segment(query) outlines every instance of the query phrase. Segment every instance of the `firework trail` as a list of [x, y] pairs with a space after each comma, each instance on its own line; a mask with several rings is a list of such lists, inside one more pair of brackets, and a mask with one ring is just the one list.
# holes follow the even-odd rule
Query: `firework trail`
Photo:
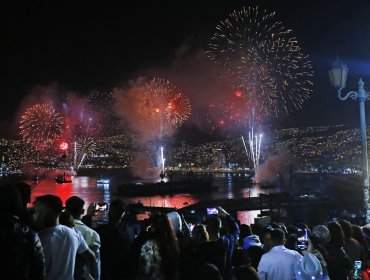
[[245, 150], [247, 156], [249, 156], [249, 155], [245, 141], [243, 134], [241, 137], [242, 138], [243, 146]]
[[162, 171], [164, 174], [165, 170], [165, 164], [164, 151], [164, 147], [160, 147], [161, 159]]
[[77, 171], [79, 169], [83, 162], [86, 156], [86, 154], [83, 154], [83, 155], [80, 162], [79, 163], [77, 167]]
[[260, 154], [262, 138], [262, 134], [260, 133], [255, 133], [255, 112], [253, 108], [251, 117], [249, 120], [248, 144], [249, 148], [249, 153], [248, 151], [246, 143], [243, 135], [241, 136], [244, 148], [247, 155], [251, 160], [252, 161], [255, 172], [255, 174], [257, 174], [260, 162]]
[[258, 115], [265, 116], [272, 114], [278, 115], [283, 112], [288, 113], [301, 108], [306, 99], [308, 99], [312, 91], [312, 82], [313, 72], [311, 63], [308, 58], [302, 51], [296, 39], [291, 35], [292, 31], [284, 27], [282, 23], [276, 20], [275, 13], [268, 13], [256, 7], [250, 7], [230, 13], [228, 18], [220, 22], [217, 26], [206, 53], [211, 60], [225, 67], [225, 78], [231, 81], [233, 87], [243, 93], [248, 101], [253, 102]]
[[253, 126], [252, 126], [248, 136], [249, 141], [250, 153], [256, 175], [258, 173], [258, 169], [260, 161], [260, 153], [262, 137], [262, 134], [254, 134], [254, 130]]
[[21, 135], [26, 142], [30, 144], [35, 148], [39, 150], [45, 149], [51, 146], [63, 133], [63, 128], [64, 122], [62, 116], [58, 113], [55, 110], [52, 106], [45, 104], [38, 104], [31, 107], [29, 107], [21, 117], [19, 129]]

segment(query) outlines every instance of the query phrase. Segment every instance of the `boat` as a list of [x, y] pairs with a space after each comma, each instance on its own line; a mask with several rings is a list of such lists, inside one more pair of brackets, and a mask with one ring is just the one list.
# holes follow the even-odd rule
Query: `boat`
[[67, 183], [71, 183], [72, 181], [72, 180], [67, 178], [64, 172], [63, 175], [60, 175], [56, 176], [55, 180], [56, 182], [57, 183], [62, 184]]
[[109, 184], [110, 182], [110, 180], [108, 179], [104, 179], [102, 178], [97, 180], [97, 184]]
[[205, 180], [199, 179], [190, 179], [192, 180], [174, 181], [167, 181], [169, 182], [162, 181], [154, 183], [145, 183], [139, 182], [127, 184], [120, 185], [116, 186], [116, 190], [118, 194], [133, 197], [142, 196], [163, 195], [167, 194], [184, 193], [201, 193], [208, 192], [216, 188], [211, 182]]

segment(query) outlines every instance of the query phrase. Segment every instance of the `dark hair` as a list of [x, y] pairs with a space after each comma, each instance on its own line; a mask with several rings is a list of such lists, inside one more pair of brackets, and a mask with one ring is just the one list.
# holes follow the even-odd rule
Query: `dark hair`
[[69, 211], [67, 210], [63, 210], [65, 211], [62, 211], [59, 217], [59, 223], [68, 227], [73, 228], [74, 226], [74, 222], [73, 217]]
[[203, 263], [197, 270], [196, 280], [203, 280], [205, 279], [210, 280], [222, 280], [223, 278], [218, 268], [214, 265], [210, 263]]
[[298, 232], [298, 227], [294, 225], [289, 225], [288, 224], [287, 229], [288, 234], [297, 234]]
[[221, 228], [222, 225], [221, 220], [217, 215], [208, 215], [206, 219], [206, 227], [208, 232], [219, 232]]
[[153, 214], [150, 218], [150, 222], [152, 229], [151, 233], [151, 237], [158, 243], [161, 257], [162, 257], [162, 263], [161, 267], [166, 279], [174, 279], [176, 275], [177, 271], [177, 267], [179, 255], [179, 249], [178, 244], [175, 233], [170, 223], [168, 216], [163, 213], [158, 214]]
[[240, 228], [240, 239], [244, 239], [242, 238], [252, 235], [253, 233], [251, 228], [250, 225], [245, 224], [241, 224], [239, 228]]
[[59, 216], [63, 208], [62, 204], [62, 200], [58, 197], [53, 195], [48, 194], [46, 195], [40, 196], [36, 198], [35, 211], [38, 215], [36, 220], [34, 221], [37, 228], [39, 230], [49, 227], [56, 226], [56, 220]]
[[36, 202], [48, 206], [54, 213], [59, 214], [63, 209], [63, 205], [62, 201], [58, 196], [50, 194], [46, 194], [41, 196], [36, 197]]
[[316, 236], [312, 234], [309, 234], [309, 239], [311, 240], [312, 246], [316, 249], [318, 249], [319, 248], [321, 243], [320, 239]]
[[204, 225], [202, 224], [198, 224], [196, 225], [195, 225], [192, 231], [192, 239], [195, 241], [203, 242], [207, 242], [209, 238], [208, 233]]
[[331, 222], [328, 224], [328, 228], [331, 236], [331, 239], [329, 243], [332, 246], [338, 248], [340, 248], [344, 246], [344, 235], [343, 230], [341, 226], [338, 222]]
[[267, 226], [263, 228], [262, 233], [262, 235], [265, 235], [267, 233], [271, 233], [274, 229], [271, 225], [267, 225]]
[[346, 220], [340, 220], [339, 223], [341, 225], [344, 235], [345, 238], [351, 238], [353, 234], [352, 226], [350, 222]]
[[272, 222], [268, 225], [270, 226], [274, 229], [281, 229], [281, 225], [277, 223], [273, 222]]
[[270, 232], [272, 242], [275, 244], [283, 244], [285, 241], [285, 234], [283, 230], [278, 228], [277, 228]]
[[118, 222], [122, 215], [125, 210], [125, 205], [122, 200], [121, 200], [115, 199], [117, 200], [112, 200], [109, 207], [108, 218], [109, 218], [109, 222], [113, 224], [114, 223]]
[[28, 184], [24, 182], [19, 182], [15, 184], [15, 186], [19, 193], [20, 194], [23, 206], [27, 206], [31, 199], [31, 186]]
[[84, 212], [82, 211], [85, 203], [84, 200], [77, 196], [73, 196], [69, 198], [68, 198], [65, 203], [66, 205], [66, 209], [68, 209], [68, 210], [73, 217], [77, 217], [81, 215]]
[[20, 195], [16, 188], [11, 185], [7, 184], [5, 185], [1, 185], [0, 188], [0, 216], [5, 218], [8, 220], [9, 217], [15, 216], [19, 217], [21, 215], [22, 211], [22, 204]]
[[251, 264], [251, 259], [247, 252], [241, 248], [237, 248], [234, 253], [233, 256], [233, 262], [235, 267], [239, 267], [244, 265], [246, 266], [250, 266]]
[[365, 249], [366, 250], [368, 250], [368, 243], [365, 238], [361, 227], [357, 225], [352, 225], [353, 234], [353, 238], [359, 242]]
[[256, 270], [258, 267], [258, 265], [263, 254], [263, 249], [261, 247], [257, 246], [250, 246], [247, 250], [247, 252], [251, 259], [251, 266], [253, 266]]
[[288, 235], [286, 239], [285, 247], [292, 250], [297, 250], [297, 234], [288, 234]]
[[306, 229], [308, 230], [309, 228], [307, 224], [303, 223], [299, 223], [297, 226], [297, 228]]

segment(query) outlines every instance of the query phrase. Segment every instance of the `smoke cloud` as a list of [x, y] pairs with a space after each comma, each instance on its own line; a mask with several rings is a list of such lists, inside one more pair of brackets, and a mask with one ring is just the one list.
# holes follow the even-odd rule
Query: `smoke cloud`
[[279, 188], [282, 186], [289, 186], [290, 172], [290, 167], [294, 162], [294, 157], [290, 153], [286, 146], [280, 146], [277, 150], [277, 155], [268, 155], [268, 156], [264, 163], [259, 166], [258, 172], [256, 176], [257, 181], [261, 183], [262, 185], [266, 184], [276, 186], [274, 187]]

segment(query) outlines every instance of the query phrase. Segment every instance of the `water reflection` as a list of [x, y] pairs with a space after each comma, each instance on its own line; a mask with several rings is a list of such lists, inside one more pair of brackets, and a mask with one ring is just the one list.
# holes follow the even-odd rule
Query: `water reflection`
[[[58, 184], [52, 179], [44, 179], [34, 186], [32, 192], [32, 202], [38, 196], [46, 194], [51, 194], [59, 196], [64, 203], [71, 196], [76, 195], [80, 197], [86, 202], [85, 210], [90, 203], [99, 203], [104, 202], [109, 204], [112, 199], [121, 199], [127, 204], [141, 202], [144, 206], [166, 207], [181, 208], [185, 206], [193, 204], [203, 200], [216, 199], [234, 199], [252, 197], [257, 196], [261, 193], [271, 192], [271, 190], [266, 191], [262, 189], [257, 185], [250, 185], [248, 176], [234, 176], [231, 174], [218, 174], [214, 176], [212, 174], [202, 175], [205, 177], [212, 177], [213, 184], [218, 187], [217, 191], [205, 194], [178, 194], [161, 196], [141, 197], [129, 197], [115, 196], [114, 187], [107, 184], [97, 184], [97, 177], [81, 176], [73, 177], [72, 183]], [[242, 222], [252, 223], [259, 211], [242, 211], [238, 213], [238, 219]]]
[[260, 211], [256, 210], [258, 211], [238, 211], [237, 214], [237, 219], [243, 224], [252, 224], [254, 223], [254, 219], [257, 218]]

